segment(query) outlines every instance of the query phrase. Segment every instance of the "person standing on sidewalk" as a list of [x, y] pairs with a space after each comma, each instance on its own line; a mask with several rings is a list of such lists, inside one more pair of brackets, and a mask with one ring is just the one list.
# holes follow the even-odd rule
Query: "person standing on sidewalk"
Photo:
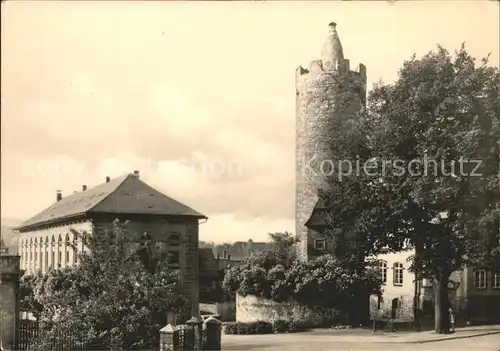
[[449, 308], [449, 314], [450, 326], [450, 330], [452, 333], [455, 332], [455, 317], [452, 308]]

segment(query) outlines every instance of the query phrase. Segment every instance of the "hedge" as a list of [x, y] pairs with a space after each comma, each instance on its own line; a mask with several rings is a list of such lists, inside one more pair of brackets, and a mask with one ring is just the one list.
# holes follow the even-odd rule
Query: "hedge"
[[225, 334], [232, 335], [246, 335], [288, 333], [292, 333], [306, 331], [308, 328], [306, 324], [301, 322], [290, 320], [276, 320], [272, 322], [263, 321], [249, 322], [248, 323], [242, 322], [235, 322], [226, 324], [225, 329]]

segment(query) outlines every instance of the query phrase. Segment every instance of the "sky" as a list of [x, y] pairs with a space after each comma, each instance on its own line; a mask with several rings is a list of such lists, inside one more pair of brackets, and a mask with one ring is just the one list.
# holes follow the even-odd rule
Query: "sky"
[[339, 2], [103, 2], [10, 1], [1, 3], [2, 76], [1, 117], [1, 221], [24, 220], [52, 204], [59, 189], [65, 195], [102, 183], [106, 176], [115, 177], [138, 170], [143, 181], [210, 217], [200, 228], [200, 238], [207, 241], [266, 240], [269, 232], [294, 231], [295, 158], [295, 69], [319, 58], [329, 23], [335, 20], [345, 55], [355, 68], [360, 61], [367, 66], [368, 86], [381, 79], [385, 82], [393, 82], [402, 63], [414, 54], [421, 56], [441, 45], [453, 52], [463, 42], [474, 57], [481, 58], [491, 52], [490, 61], [497, 65], [499, 61], [499, 4], [491, 1]]

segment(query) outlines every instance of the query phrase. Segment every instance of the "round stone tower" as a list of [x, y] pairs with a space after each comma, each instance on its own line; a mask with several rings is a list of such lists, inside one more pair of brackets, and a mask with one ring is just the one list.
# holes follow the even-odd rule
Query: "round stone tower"
[[295, 220], [296, 224], [296, 234], [300, 241], [297, 248], [299, 256], [305, 260], [325, 253], [328, 249], [328, 241], [323, 239], [319, 229], [312, 229], [308, 223], [314, 210], [318, 205], [318, 189], [327, 185], [326, 178], [332, 175], [331, 165], [339, 162], [331, 152], [331, 138], [343, 128], [349, 120], [355, 119], [357, 113], [365, 103], [366, 95], [366, 67], [361, 63], [356, 71], [350, 71], [350, 61], [344, 58], [343, 49], [336, 28], [336, 24], [332, 22], [329, 26], [328, 34], [321, 52], [321, 59], [310, 62], [309, 69], [298, 67], [296, 71], [296, 212]]

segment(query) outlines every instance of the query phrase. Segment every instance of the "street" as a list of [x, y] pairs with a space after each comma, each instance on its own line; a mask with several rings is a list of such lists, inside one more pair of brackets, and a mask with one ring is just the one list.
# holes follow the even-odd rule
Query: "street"
[[369, 350], [382, 350], [386, 351], [393, 350], [451, 350], [449, 351], [464, 350], [500, 351], [500, 334], [493, 334], [495, 335], [480, 336], [462, 339], [454, 339], [420, 344], [414, 343], [381, 343], [353, 342], [338, 342], [316, 341], [310, 336], [305, 336], [302, 340], [298, 338], [276, 338], [272, 335], [266, 340], [262, 338], [251, 338], [245, 337], [240, 340], [236, 337], [228, 338], [226, 343], [223, 335], [223, 342], [222, 349], [230, 351], [235, 350], [295, 350], [299, 351], [307, 350], [322, 351], [339, 350], [346, 351]]

